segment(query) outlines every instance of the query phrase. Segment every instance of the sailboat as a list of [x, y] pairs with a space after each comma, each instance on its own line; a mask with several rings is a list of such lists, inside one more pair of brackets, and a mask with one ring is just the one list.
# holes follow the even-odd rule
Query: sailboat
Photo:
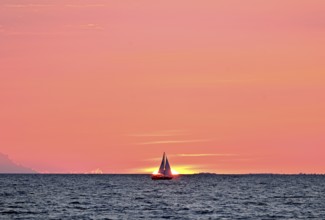
[[151, 178], [153, 179], [151, 180], [169, 180], [173, 178], [173, 174], [172, 173], [171, 168], [166, 155], [165, 152], [164, 152], [161, 164], [159, 170], [157, 174], [152, 174]]

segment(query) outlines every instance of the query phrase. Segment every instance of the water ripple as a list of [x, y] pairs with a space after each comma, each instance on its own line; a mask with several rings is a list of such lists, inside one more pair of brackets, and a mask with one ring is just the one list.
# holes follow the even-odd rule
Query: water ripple
[[325, 176], [316, 175], [185, 175], [171, 181], [152, 181], [148, 175], [0, 175], [0, 219], [306, 219], [310, 218], [319, 219], [325, 219]]

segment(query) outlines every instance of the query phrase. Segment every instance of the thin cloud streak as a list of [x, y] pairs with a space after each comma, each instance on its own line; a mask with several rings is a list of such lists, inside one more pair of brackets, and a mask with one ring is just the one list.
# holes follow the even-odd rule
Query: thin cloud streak
[[[3, 25], [0, 25], [0, 34], [5, 35], [9, 35], [18, 36], [22, 35], [31, 36], [38, 36], [57, 35], [63, 35], [61, 36], [68, 35], [72, 35], [70, 34], [74, 32], [55, 31], [47, 31], [40, 32], [36, 31], [34, 32], [28, 31], [10, 30], [6, 29]], [[99, 24], [89, 23], [88, 24], [72, 25], [66, 25], [63, 27], [71, 29], [75, 31], [93, 31], [94, 33], [97, 31], [101, 31], [105, 30], [105, 28]]]
[[[155, 157], [155, 158], [144, 159], [143, 161], [159, 161], [163, 158], [159, 157]], [[169, 155], [169, 157], [170, 157], [170, 156]]]
[[218, 156], [222, 157], [225, 156], [238, 156], [238, 154], [177, 154], [172, 156], [181, 157], [203, 157]]
[[65, 5], [65, 7], [76, 8], [82, 8], [97, 7], [105, 7], [105, 4], [69, 4]]
[[157, 134], [151, 133], [153, 134], [147, 133], [149, 134], [131, 134], [127, 136], [134, 137], [165, 137], [176, 136], [180, 136], [180, 134]]
[[84, 23], [86, 24], [72, 25], [65, 25], [65, 27], [69, 29], [80, 30], [104, 30], [105, 28], [99, 24], [95, 23]]
[[170, 144], [185, 143], [189, 143], [204, 142], [208, 142], [212, 140], [210, 139], [199, 139], [195, 140], [171, 140], [159, 141], [155, 141], [147, 142], [137, 143], [137, 145], [153, 145], [166, 144]]
[[179, 136], [188, 135], [187, 131], [183, 130], [168, 130], [166, 131], [162, 131], [152, 132], [144, 133], [134, 134], [130, 134], [127, 136], [136, 137], [164, 137], [175, 136]]
[[101, 25], [97, 24], [89, 23], [90, 24], [85, 24], [79, 25], [79, 28], [89, 30], [104, 30], [104, 29]]
[[68, 33], [64, 32], [35, 32], [19, 31], [13, 31], [2, 29], [0, 27], [0, 34], [10, 36], [19, 36], [23, 35], [30, 36], [42, 36], [59, 35], [63, 35], [61, 36], [69, 35]]
[[[211, 153], [204, 153], [200, 154], [174, 154], [168, 155], [169, 158], [178, 157], [226, 157], [239, 156], [239, 154], [220, 154], [222, 153], [218, 154], [214, 153], [215, 154]], [[153, 158], [145, 159], [145, 161], [160, 161], [161, 159], [161, 157], [157, 157]]]
[[51, 7], [55, 5], [51, 4], [8, 4], [6, 5], [5, 6], [5, 7], [12, 8], [34, 8], [38, 7], [36, 8], [45, 7]]

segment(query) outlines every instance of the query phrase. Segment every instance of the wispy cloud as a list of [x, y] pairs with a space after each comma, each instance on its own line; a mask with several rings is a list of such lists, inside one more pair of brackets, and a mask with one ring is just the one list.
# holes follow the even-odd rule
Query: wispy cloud
[[[0, 25], [0, 34], [7, 35], [20, 36], [18, 35], [34, 36], [38, 36], [57, 35], [68, 35], [72, 33], [73, 32], [58, 30], [60, 31], [24, 31], [9, 29], [5, 27], [2, 25]], [[99, 24], [89, 23], [88, 24], [72, 25], [65, 25], [66, 28], [71, 29], [74, 31], [78, 31], [83, 30], [88, 31], [86, 30], [93, 31], [100, 31], [104, 30], [104, 27]]]
[[144, 159], [143, 161], [159, 161], [163, 158], [159, 157], [155, 157], [155, 158]]
[[[50, 7], [55, 6], [55, 4], [35, 4], [29, 3], [31, 4], [5, 4], [4, 7], [11, 8], [33, 8]], [[65, 7], [72, 8], [93, 8], [104, 7], [107, 5], [103, 4], [67, 4], [63, 6]]]
[[20, 31], [11, 30], [1, 29], [0, 27], [0, 34], [12, 36], [18, 36], [22, 35], [31, 36], [40, 36], [57, 35], [67, 35], [67, 33], [63, 32], [36, 32]]
[[210, 139], [195, 139], [193, 140], [167, 140], [157, 141], [153, 141], [137, 143], [137, 145], [151, 145], [168, 144], [172, 144], [185, 143], [189, 143], [204, 142], [208, 142], [212, 140]]
[[[238, 154], [234, 154], [220, 153], [202, 153], [198, 154], [172, 154], [168, 155], [169, 158], [178, 157], [231, 157], [238, 156]], [[161, 157], [157, 157], [153, 158], [145, 159], [145, 161], [160, 161], [161, 159]]]
[[105, 4], [67, 4], [64, 6], [74, 8], [82, 8], [97, 7], [105, 7]]
[[52, 4], [6, 4], [5, 7], [10, 8], [35, 8], [48, 7], [55, 6]]
[[78, 26], [82, 29], [91, 30], [104, 30], [104, 29], [101, 25], [92, 23], [87, 23], [89, 24], [83, 24]]
[[213, 156], [219, 157], [232, 156], [236, 156], [239, 154], [213, 154], [215, 153], [211, 154], [204, 153], [200, 154], [176, 154], [172, 156], [181, 157], [215, 157]]
[[65, 25], [65, 27], [73, 29], [77, 29], [81, 30], [79, 29], [86, 30], [104, 30], [104, 27], [99, 24], [93, 23], [86, 23], [88, 24], [72, 25]]
[[139, 137], [162, 137], [179, 136], [188, 135], [188, 132], [184, 130], [167, 130], [165, 131], [160, 131], [152, 132], [142, 133], [130, 134], [126, 136]]

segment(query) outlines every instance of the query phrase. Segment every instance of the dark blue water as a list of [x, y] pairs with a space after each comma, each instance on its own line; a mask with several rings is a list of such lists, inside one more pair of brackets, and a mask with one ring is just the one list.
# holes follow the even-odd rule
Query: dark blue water
[[0, 175], [0, 219], [310, 219], [325, 219], [325, 176], [317, 175], [196, 175], [182, 176], [171, 181], [152, 181], [149, 175]]

